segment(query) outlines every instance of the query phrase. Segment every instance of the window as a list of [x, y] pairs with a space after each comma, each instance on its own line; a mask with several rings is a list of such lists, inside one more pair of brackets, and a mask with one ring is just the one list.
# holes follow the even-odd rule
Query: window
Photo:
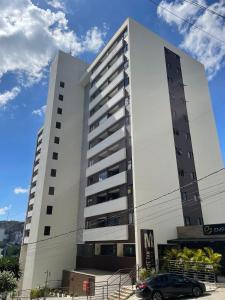
[[51, 176], [52, 177], [56, 177], [56, 169], [51, 169], [50, 177]]
[[134, 215], [132, 211], [130, 214], [129, 212], [129, 224], [134, 224]]
[[52, 215], [53, 207], [54, 206], [47, 206], [46, 211], [47, 216], [48, 215]]
[[188, 199], [187, 192], [181, 192], [181, 195], [182, 201], [186, 201]]
[[101, 252], [100, 250], [101, 255], [111, 255], [115, 256], [117, 251], [116, 250], [116, 245], [101, 245]]
[[45, 226], [44, 229], [44, 234], [45, 236], [49, 236], [50, 234], [51, 227], [49, 226]]
[[127, 169], [130, 170], [132, 169], [132, 161], [130, 159], [127, 163]]
[[99, 174], [99, 181], [101, 181], [107, 178], [107, 171], [106, 170], [100, 173]]
[[62, 114], [62, 108], [58, 107], [57, 110], [57, 114]]
[[61, 101], [63, 101], [63, 95], [61, 94], [59, 94], [58, 99]]
[[188, 157], [189, 159], [193, 158], [193, 152], [192, 151], [188, 151]]
[[190, 178], [194, 180], [197, 179], [196, 172], [194, 171], [195, 172], [191, 172], [190, 176], [192, 177]]
[[199, 200], [199, 195], [198, 194], [194, 194], [194, 200], [197, 201]]
[[56, 128], [59, 129], [61, 128], [61, 122], [56, 122]]
[[26, 220], [27, 225], [28, 224], [31, 223], [32, 217], [27, 217]]
[[115, 226], [120, 224], [120, 217], [116, 216], [111, 216], [113, 217], [109, 217], [108, 222], [108, 224], [106, 225], [111, 226]]
[[135, 256], [135, 245], [131, 244], [124, 244], [123, 247], [123, 254], [124, 256], [133, 257]]
[[188, 119], [187, 115], [183, 115], [184, 121], [187, 122], [188, 122]]
[[35, 196], [35, 192], [34, 192], [30, 194], [30, 199], [33, 199]]
[[58, 137], [54, 137], [54, 142], [55, 144], [59, 144], [60, 140], [60, 138]]
[[191, 225], [191, 221], [190, 217], [186, 216], [184, 218], [184, 222], [186, 226], [187, 226]]
[[58, 153], [57, 152], [53, 152], [52, 157], [53, 160], [58, 160]]
[[176, 148], [176, 154], [179, 156], [183, 155], [182, 154], [182, 149], [177, 147]]
[[54, 187], [49, 187], [49, 191], [48, 194], [50, 195], [54, 195], [55, 189]]
[[35, 181], [31, 183], [31, 188], [35, 187], [37, 183], [37, 181]]
[[190, 133], [185, 133], [185, 137], [186, 141], [189, 140], [190, 140]]
[[35, 177], [38, 173], [38, 169], [33, 172], [33, 177]]
[[183, 169], [179, 169], [178, 173], [179, 175], [179, 176], [183, 177], [184, 175], [184, 170]]
[[61, 81], [60, 82], [60, 87], [63, 88], [65, 87], [65, 83]]
[[32, 211], [33, 209], [33, 204], [30, 204], [28, 207], [28, 211]]
[[25, 230], [25, 234], [24, 235], [25, 237], [29, 237], [30, 233], [30, 230]]
[[173, 129], [174, 135], [177, 135], [178, 137], [179, 133], [179, 130], [175, 128]]

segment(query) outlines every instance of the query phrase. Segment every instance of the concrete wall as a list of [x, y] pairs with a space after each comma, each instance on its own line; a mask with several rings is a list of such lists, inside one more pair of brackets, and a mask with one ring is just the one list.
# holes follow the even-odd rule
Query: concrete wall
[[[86, 68], [86, 64], [64, 53], [59, 52], [52, 65], [50, 78], [48, 99], [44, 130], [41, 157], [41, 164], [39, 168], [39, 181], [37, 187], [29, 241], [27, 252], [23, 285], [23, 289], [44, 285], [46, 269], [50, 272], [49, 285], [54, 286], [59, 285], [62, 275], [62, 269], [72, 269], [75, 267], [76, 247], [76, 231], [66, 235], [61, 235], [74, 230], [77, 228], [77, 220], [79, 197], [81, 152], [83, 112], [84, 91], [79, 81]], [[51, 232], [50, 236], [44, 236], [44, 226], [51, 226]], [[47, 215], [46, 211], [47, 205], [53, 205], [53, 215]], [[55, 187], [55, 196], [48, 195], [49, 186]], [[50, 172], [52, 168], [57, 170], [56, 177], [50, 177]], [[54, 136], [60, 137], [60, 145], [54, 144]], [[52, 152], [58, 152], [58, 160], [52, 160]], [[56, 120], [62, 123], [61, 129], [56, 129], [55, 124]], [[62, 108], [62, 115], [57, 115], [57, 106]], [[58, 100], [59, 93], [65, 96], [63, 101]], [[60, 88], [60, 81], [65, 82], [65, 89]], [[50, 238], [59, 235], [59, 237], [52, 239]]]
[[[151, 200], [169, 192], [179, 187], [175, 149], [168, 91], [164, 50], [162, 42], [149, 31], [130, 19], [129, 26], [130, 72], [131, 88], [131, 122], [133, 166], [134, 207], [142, 205]], [[135, 220], [136, 248], [137, 264], [141, 265], [140, 229], [153, 229], [155, 238], [156, 252], [158, 243], [166, 243], [168, 239], [176, 238], [176, 226], [183, 225], [183, 216], [179, 191], [173, 194], [143, 206], [135, 210]]]
[[[133, 161], [134, 206], [142, 205], [148, 201], [168, 193], [179, 187], [177, 167], [170, 108], [164, 50], [165, 46], [180, 56], [187, 106], [197, 177], [199, 179], [223, 167], [208, 90], [207, 82], [203, 66], [177, 49], [132, 20], [129, 20], [130, 65], [131, 93], [131, 117]], [[169, 239], [176, 238], [176, 226], [183, 226], [183, 216], [179, 191], [136, 209], [135, 215], [137, 263], [141, 265], [140, 229], [153, 229], [156, 248], [158, 243], [165, 243]], [[212, 196], [214, 188], [214, 194], [220, 190], [224, 189], [224, 185], [218, 186], [205, 190], [205, 188], [221, 182], [225, 183], [224, 171], [199, 182], [200, 195], [203, 200], [202, 204], [203, 216], [205, 223], [225, 223], [225, 217], [223, 213], [225, 205], [221, 194]], [[212, 199], [208, 203], [206, 198], [210, 193]]]

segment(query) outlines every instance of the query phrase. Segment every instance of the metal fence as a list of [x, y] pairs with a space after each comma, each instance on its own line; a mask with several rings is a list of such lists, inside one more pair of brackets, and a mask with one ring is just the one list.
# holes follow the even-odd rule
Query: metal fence
[[169, 260], [167, 261], [162, 261], [160, 264], [160, 269], [170, 273], [182, 275], [186, 276], [190, 278], [206, 282], [212, 283], [216, 283], [216, 272], [213, 265], [208, 263], [204, 263], [188, 261], [176, 260]]

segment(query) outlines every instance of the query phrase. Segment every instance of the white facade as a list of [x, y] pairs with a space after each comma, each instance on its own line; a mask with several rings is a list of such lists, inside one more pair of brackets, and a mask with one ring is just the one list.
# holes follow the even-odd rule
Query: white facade
[[[76, 250], [75, 244], [79, 198], [81, 146], [82, 138], [82, 128], [84, 91], [79, 82], [81, 75], [85, 72], [86, 65], [67, 54], [59, 52], [52, 65], [45, 122], [41, 136], [42, 142], [40, 146], [41, 150], [37, 176], [32, 181], [37, 180], [35, 191], [35, 196], [32, 200], [33, 206], [32, 213], [27, 212], [32, 218], [30, 224], [25, 225], [25, 231], [29, 225], [29, 236], [25, 233], [24, 242], [26, 249], [23, 277], [22, 290], [44, 285], [47, 269], [50, 273], [49, 280], [53, 286], [59, 284], [62, 276], [62, 270], [74, 268], [75, 264]], [[50, 231], [49, 235], [44, 235], [45, 226], [50, 226]], [[47, 214], [47, 206], [52, 206], [52, 214]], [[51, 176], [51, 169], [56, 169], [56, 177]], [[49, 195], [49, 188], [54, 187], [54, 195]], [[56, 122], [61, 122], [61, 129], [56, 128]], [[53, 160], [53, 152], [58, 153], [58, 158]], [[64, 88], [60, 87], [60, 82], [64, 82]], [[59, 143], [55, 143], [55, 137], [59, 138]], [[57, 113], [58, 108], [62, 109], [61, 114]], [[63, 95], [63, 100], [59, 100], [59, 95]], [[58, 238], [50, 239], [54, 236]], [[63, 235], [68, 232], [72, 233]]]
[[[24, 270], [23, 289], [43, 285], [45, 277], [44, 272], [50, 270], [52, 283], [61, 279], [62, 270], [84, 267], [85, 260], [78, 246], [93, 248], [95, 255], [113, 255], [119, 257], [123, 263], [131, 263], [129, 255], [133, 256], [136, 247], [136, 264], [142, 265], [142, 255], [140, 229], [152, 229], [154, 234], [156, 260], [158, 259], [157, 246], [175, 238], [177, 226], [201, 224], [203, 218], [205, 224], [212, 223], [225, 223], [224, 213], [225, 203], [218, 192], [217, 182], [225, 182], [224, 171], [202, 180], [203, 177], [223, 168], [223, 162], [221, 156], [203, 66], [161, 39], [133, 20], [127, 19], [121, 27], [89, 67], [67, 54], [59, 53], [52, 65], [46, 119], [43, 130], [38, 139], [41, 151], [36, 158], [38, 172], [32, 180], [38, 182], [30, 191], [36, 195], [29, 200], [34, 209], [28, 210], [27, 217], [32, 219], [25, 227], [24, 248]], [[170, 78], [171, 67], [167, 55], [167, 49], [172, 58], [176, 58], [178, 67], [174, 78]], [[182, 181], [191, 185], [194, 181], [196, 191], [185, 191], [189, 200], [185, 203]], [[180, 94], [170, 95], [176, 79], [180, 78]], [[185, 98], [181, 104], [173, 104], [173, 96], [176, 100], [184, 94]], [[51, 226], [50, 236], [43, 236], [44, 226]], [[51, 216], [46, 214], [46, 205], [53, 205], [53, 212]], [[187, 146], [174, 135], [187, 136]], [[186, 124], [176, 119], [177, 112], [183, 114]], [[55, 187], [55, 195], [48, 195], [49, 187]], [[206, 190], [211, 193], [212, 201], [206, 200]], [[52, 152], [58, 152], [58, 160], [52, 160]], [[56, 169], [56, 177], [50, 177], [51, 169]], [[54, 136], [60, 137], [59, 145], [54, 143]], [[56, 122], [61, 122], [61, 129], [55, 128]], [[65, 88], [60, 88], [60, 81], [65, 82]], [[64, 96], [63, 101], [58, 100], [59, 93]], [[62, 114], [57, 114], [58, 107], [62, 107]]]

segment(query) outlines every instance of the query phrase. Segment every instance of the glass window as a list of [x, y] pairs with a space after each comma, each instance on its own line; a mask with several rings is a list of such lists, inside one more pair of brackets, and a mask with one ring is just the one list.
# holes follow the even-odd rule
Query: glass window
[[53, 207], [54, 206], [47, 206], [46, 210], [46, 214], [51, 215], [52, 215]]
[[56, 122], [56, 128], [59, 129], [61, 128], [61, 122]]
[[54, 137], [54, 142], [55, 144], [59, 144], [60, 138], [58, 137]]
[[44, 229], [44, 234], [45, 236], [49, 236], [50, 234], [51, 227], [49, 226], [45, 226]]
[[51, 169], [51, 174], [50, 172], [51, 177], [56, 177], [56, 169]]
[[99, 174], [99, 181], [105, 180], [107, 177], [107, 171], [106, 170], [100, 173]]
[[49, 187], [49, 191], [48, 194], [50, 195], [54, 195], [55, 189], [54, 187]]
[[116, 249], [116, 245], [112, 244], [114, 245], [101, 245], [101, 249], [100, 251], [101, 255], [111, 255], [115, 256], [117, 252]]
[[58, 153], [57, 152], [53, 152], [52, 157], [53, 160], [58, 160]]
[[123, 255], [125, 256], [134, 257], [136, 255], [135, 252], [135, 245], [133, 244], [124, 244], [123, 247]]
[[61, 101], [63, 101], [63, 97], [64, 98], [62, 94], [59, 94], [58, 99]]
[[65, 87], [65, 83], [61, 81], [60, 82], [60, 87], [63, 88]]

